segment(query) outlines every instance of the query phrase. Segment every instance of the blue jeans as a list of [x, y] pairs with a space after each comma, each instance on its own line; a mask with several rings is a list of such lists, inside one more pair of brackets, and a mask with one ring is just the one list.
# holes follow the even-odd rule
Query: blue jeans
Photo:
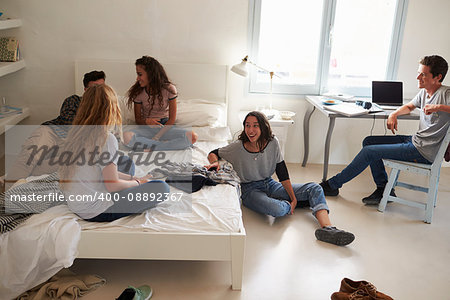
[[[111, 199], [117, 199], [114, 204], [102, 213], [92, 218], [85, 220], [96, 222], [109, 222], [123, 217], [142, 212], [154, 207], [162, 201], [166, 200], [167, 196], [170, 191], [170, 188], [168, 184], [159, 180], [153, 180], [138, 186], [111, 193]], [[135, 171], [135, 166], [133, 161], [127, 156], [120, 156], [118, 166], [118, 171], [131, 175], [134, 175]], [[159, 201], [150, 201], [151, 194], [156, 196]], [[148, 198], [144, 201], [145, 194]], [[123, 167], [129, 165], [132, 167]]]
[[118, 159], [117, 167], [118, 171], [126, 174], [133, 175], [134, 177], [135, 171], [135, 164], [133, 160], [128, 156], [120, 156]]
[[188, 130], [178, 127], [173, 125], [158, 141], [152, 139], [162, 128], [155, 126], [150, 126], [142, 125], [129, 130], [134, 133], [131, 141], [126, 145], [136, 151], [154, 148], [154, 150], [180, 150], [188, 148], [192, 145], [189, 139], [186, 134]]
[[[281, 183], [276, 181], [271, 178], [267, 178], [263, 180], [246, 183], [241, 183], [242, 196], [241, 196], [244, 206], [259, 213], [276, 217], [283, 216], [289, 214], [291, 209], [289, 196]], [[293, 189], [297, 200], [297, 207], [311, 207], [314, 216], [318, 210], [325, 210], [329, 211], [322, 188], [317, 183], [308, 183], [304, 184], [292, 184]]]
[[363, 143], [363, 147], [350, 164], [339, 173], [328, 180], [330, 187], [334, 189], [340, 188], [345, 183], [351, 180], [365, 170], [370, 165], [372, 175], [377, 187], [384, 188], [388, 181], [388, 178], [382, 159], [393, 159], [403, 161], [430, 164], [432, 163], [422, 156], [413, 144], [411, 136], [397, 135], [399, 136], [369, 136], [364, 139]]

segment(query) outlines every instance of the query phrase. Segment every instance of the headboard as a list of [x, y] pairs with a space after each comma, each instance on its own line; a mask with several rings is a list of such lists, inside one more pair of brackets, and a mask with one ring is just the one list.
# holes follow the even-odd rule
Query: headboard
[[[228, 67], [224, 65], [200, 64], [170, 63], [162, 63], [170, 80], [176, 85], [180, 99], [204, 99], [227, 104], [227, 91]], [[118, 95], [124, 96], [129, 88], [134, 84], [136, 77], [135, 64], [135, 60], [106, 60], [91, 59], [75, 61], [75, 90], [78, 95], [82, 95], [84, 90], [82, 80], [85, 73], [94, 70], [103, 70], [106, 74], [106, 83], [115, 89]]]

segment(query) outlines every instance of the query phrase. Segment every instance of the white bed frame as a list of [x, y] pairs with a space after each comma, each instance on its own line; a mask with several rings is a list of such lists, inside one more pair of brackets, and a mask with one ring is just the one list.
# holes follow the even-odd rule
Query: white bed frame
[[[233, 290], [241, 290], [242, 284], [243, 264], [246, 233], [242, 224], [238, 233], [200, 233], [128, 232], [118, 230], [117, 232], [94, 230], [82, 231], [78, 249], [79, 251], [78, 258], [105, 259], [134, 259], [157, 260], [190, 260], [213, 261], [231, 261], [231, 281]], [[162, 63], [169, 77], [176, 85], [181, 99], [207, 99], [227, 104], [227, 85], [228, 67], [224, 65], [192, 64], [168, 64]], [[84, 74], [92, 70], [105, 70], [107, 84], [112, 86], [119, 95], [125, 95], [127, 90], [135, 81], [136, 75], [135, 71], [134, 60], [125, 61], [103, 60], [80, 60], [75, 62], [75, 80], [77, 94], [81, 95], [83, 91], [82, 78]]]

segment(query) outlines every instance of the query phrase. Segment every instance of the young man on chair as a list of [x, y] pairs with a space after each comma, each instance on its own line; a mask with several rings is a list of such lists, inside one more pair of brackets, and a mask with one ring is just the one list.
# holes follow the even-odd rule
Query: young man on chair
[[[441, 84], [444, 79], [448, 70], [448, 64], [445, 59], [437, 55], [423, 57], [419, 64], [417, 79], [420, 91], [410, 102], [402, 106], [390, 114], [387, 120], [387, 128], [393, 132], [394, 136], [367, 136], [363, 142], [363, 147], [350, 164], [339, 173], [327, 180], [320, 183], [326, 196], [337, 196], [342, 185], [351, 180], [362, 172], [370, 165], [372, 175], [377, 189], [370, 195], [361, 200], [367, 205], [378, 205], [382, 198], [384, 189], [388, 179], [382, 159], [392, 159], [411, 162], [431, 164], [434, 160], [440, 145], [450, 124], [450, 87]], [[398, 125], [397, 116], [408, 114], [416, 108], [420, 109], [420, 118], [419, 129], [413, 136], [395, 135]]]

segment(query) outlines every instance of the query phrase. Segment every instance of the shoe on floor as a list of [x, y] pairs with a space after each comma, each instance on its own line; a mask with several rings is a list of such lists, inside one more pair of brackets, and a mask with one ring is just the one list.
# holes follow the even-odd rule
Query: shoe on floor
[[115, 300], [149, 300], [152, 296], [152, 291], [151, 287], [147, 285], [144, 285], [137, 288], [130, 286], [124, 290], [120, 296]]
[[[348, 278], [342, 279], [340, 288], [339, 292], [333, 294], [331, 298], [332, 300], [351, 299], [366, 299], [393, 300], [391, 297], [385, 294], [378, 291], [374, 285], [369, 282], [365, 281], [354, 281]], [[350, 298], [350, 295], [354, 295], [353, 298]]]
[[352, 293], [338, 292], [333, 293], [331, 296], [331, 300], [380, 300], [384, 298], [379, 298], [375, 295], [377, 294], [369, 293], [366, 290], [360, 289]]
[[[362, 199], [362, 202], [366, 205], [378, 205], [380, 202], [383, 196], [384, 190], [386, 188], [382, 187], [377, 187], [375, 191], [370, 195]], [[395, 191], [393, 188], [390, 194], [390, 195], [396, 197]], [[388, 201], [389, 203], [393, 201]]]
[[332, 189], [329, 184], [328, 180], [324, 181], [323, 181], [319, 184], [322, 188], [324, 192], [325, 196], [337, 196], [339, 193], [339, 189]]
[[355, 238], [355, 237], [352, 233], [344, 231], [344, 230], [337, 229], [336, 227], [327, 226], [327, 227], [320, 228], [315, 231], [315, 235], [318, 240], [336, 245], [340, 246], [344, 246], [350, 244]]

